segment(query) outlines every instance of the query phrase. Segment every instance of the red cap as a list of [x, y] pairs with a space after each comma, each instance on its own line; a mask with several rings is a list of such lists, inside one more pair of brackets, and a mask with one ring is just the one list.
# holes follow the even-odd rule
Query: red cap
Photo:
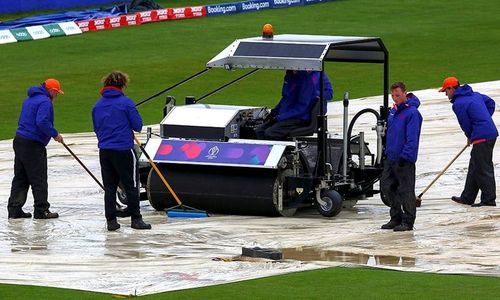
[[440, 92], [444, 92], [447, 88], [454, 87], [452, 88], [459, 86], [460, 84], [457, 78], [455, 77], [447, 77], [443, 82], [442, 88], [438, 91]]
[[50, 78], [44, 81], [45, 87], [48, 90], [53, 90], [60, 94], [64, 94], [65, 93], [61, 90], [60, 83], [58, 80]]

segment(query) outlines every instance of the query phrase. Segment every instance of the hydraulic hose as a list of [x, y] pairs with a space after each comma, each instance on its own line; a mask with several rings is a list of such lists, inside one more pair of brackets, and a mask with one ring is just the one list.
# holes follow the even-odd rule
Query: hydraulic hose
[[[374, 109], [370, 108], [366, 108], [355, 114], [355, 115], [351, 121], [347, 132], [348, 150], [348, 154], [349, 160], [351, 157], [351, 144], [350, 142], [353, 128], [355, 123], [360, 116], [366, 113], [370, 113], [374, 114], [377, 119], [377, 126], [378, 126], [381, 120], [380, 114]], [[380, 163], [379, 158], [380, 160], [382, 152], [381, 145], [381, 136], [377, 136], [378, 143], [377, 148], [377, 157], [376, 161], [378, 165]]]

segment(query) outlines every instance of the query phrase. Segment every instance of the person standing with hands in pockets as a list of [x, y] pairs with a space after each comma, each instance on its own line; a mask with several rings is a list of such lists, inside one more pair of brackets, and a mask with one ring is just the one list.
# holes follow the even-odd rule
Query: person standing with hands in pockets
[[405, 84], [402, 82], [396, 82], [391, 87], [391, 93], [394, 103], [394, 107], [390, 110], [387, 123], [386, 142], [384, 168], [381, 179], [380, 184], [382, 192], [388, 199], [391, 204], [390, 213], [390, 221], [380, 227], [383, 229], [392, 229], [395, 231], [408, 231], [413, 230], [416, 214], [415, 180], [415, 164], [417, 160], [421, 127], [423, 119], [418, 109], [420, 102], [418, 98], [412, 93], [407, 93]]

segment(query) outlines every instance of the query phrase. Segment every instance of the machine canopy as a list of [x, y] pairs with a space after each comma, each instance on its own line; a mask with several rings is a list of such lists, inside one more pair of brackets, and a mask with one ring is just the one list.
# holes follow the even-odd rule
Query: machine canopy
[[331, 36], [283, 34], [270, 38], [256, 37], [236, 40], [207, 63], [207, 67], [222, 67], [227, 69], [244, 68], [272, 69], [322, 71], [324, 61], [352, 62], [383, 63], [387, 60], [387, 51], [381, 39], [376, 37]]

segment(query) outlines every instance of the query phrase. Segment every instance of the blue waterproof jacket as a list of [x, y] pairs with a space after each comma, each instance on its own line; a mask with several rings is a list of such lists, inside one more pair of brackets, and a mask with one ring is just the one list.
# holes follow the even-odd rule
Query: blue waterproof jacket
[[489, 140], [497, 137], [498, 133], [497, 129], [491, 117], [495, 110], [495, 104], [494, 100], [487, 96], [473, 91], [469, 85], [465, 84], [456, 89], [453, 95], [451, 102], [453, 103], [452, 108], [457, 117], [459, 123], [467, 138], [472, 142], [484, 139]]
[[121, 151], [132, 149], [134, 144], [133, 134], [132, 130], [140, 132], [142, 128], [142, 120], [132, 100], [123, 94], [122, 90], [114, 87], [106, 87], [101, 90], [102, 97], [96, 103], [92, 111], [93, 124], [98, 140], [98, 148]]
[[423, 119], [417, 108], [419, 107], [420, 103], [419, 99], [411, 93], [408, 93], [406, 102], [392, 108], [389, 113], [388, 120], [388, 125], [386, 139], [386, 146], [385, 153], [388, 159], [395, 161], [399, 161], [402, 159], [409, 162], [415, 163], [417, 160], [421, 127]]
[[[323, 92], [323, 96], [326, 101], [328, 101], [332, 100], [334, 93], [332, 85], [326, 72], [324, 72], [323, 81], [323, 87], [324, 85]], [[315, 85], [316, 95], [318, 97], [320, 97], [320, 72], [316, 71], [311, 74]], [[325, 111], [326, 113], [326, 108]]]
[[18, 123], [16, 134], [22, 137], [39, 142], [45, 145], [47, 145], [52, 137], [56, 137], [58, 135], [58, 131], [54, 127], [54, 118], [53, 105], [48, 92], [43, 85], [41, 86], [35, 86], [28, 89], [28, 96], [23, 103]]
[[[311, 111], [320, 93], [320, 87], [319, 80], [320, 76], [319, 72], [298, 71], [297, 73], [289, 72], [285, 75], [282, 90], [282, 98], [275, 108], [271, 110], [271, 115], [276, 116], [278, 121], [282, 121], [290, 119], [299, 119], [309, 123]], [[324, 96], [325, 100], [331, 100], [333, 93], [332, 85], [324, 72]]]

